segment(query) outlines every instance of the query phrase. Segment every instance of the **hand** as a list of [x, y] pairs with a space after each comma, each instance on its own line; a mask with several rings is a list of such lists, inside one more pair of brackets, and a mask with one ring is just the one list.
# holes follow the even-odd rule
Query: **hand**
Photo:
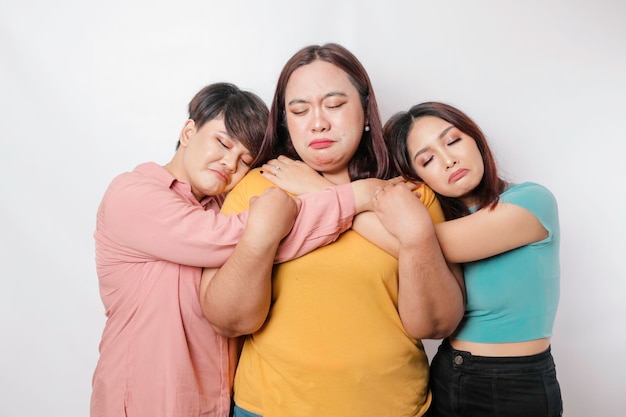
[[307, 193], [321, 191], [331, 186], [335, 185], [303, 162], [280, 155], [277, 159], [273, 159], [269, 161], [262, 166], [261, 175], [284, 190], [295, 195], [301, 195]]
[[[401, 183], [405, 181], [401, 176], [386, 180], [371, 178], [358, 180], [351, 183], [354, 195], [355, 195], [355, 203], [356, 213], [373, 210], [372, 201], [375, 194], [387, 186], [393, 186]], [[409, 182], [405, 185], [411, 191], [417, 189], [419, 185]], [[415, 196], [419, 197], [421, 193], [414, 191]]]
[[402, 182], [396, 182], [377, 189], [371, 202], [373, 210], [387, 230], [402, 243], [407, 243], [427, 236], [434, 235], [434, 229], [430, 215], [428, 211], [421, 201], [416, 197], [415, 184], [409, 184]]
[[246, 228], [246, 235], [252, 238], [260, 244], [274, 243], [278, 242], [289, 233], [292, 228], [301, 205], [301, 200], [293, 198], [279, 188], [272, 187], [265, 190], [261, 196], [250, 198], [250, 211]]

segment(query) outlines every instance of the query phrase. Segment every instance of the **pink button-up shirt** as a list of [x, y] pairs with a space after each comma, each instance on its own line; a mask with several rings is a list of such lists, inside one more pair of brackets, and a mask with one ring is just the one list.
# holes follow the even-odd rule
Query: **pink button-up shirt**
[[[101, 296], [107, 320], [100, 345], [100, 358], [94, 373], [91, 406], [91, 417], [139, 416], [144, 417], [171, 416], [207, 416], [228, 417], [233, 379], [239, 350], [238, 341], [217, 335], [203, 315], [199, 300], [199, 285], [203, 267], [220, 267], [231, 253], [244, 230], [247, 214], [226, 216], [219, 213], [219, 201], [212, 196], [197, 202], [188, 184], [177, 180], [164, 168], [154, 163], [147, 163], [114, 179], [104, 196], [97, 214], [97, 227], [95, 233], [97, 269]], [[354, 213], [354, 197], [348, 183], [302, 198], [302, 208], [292, 232], [282, 241], [276, 261], [292, 259], [333, 241], [350, 227]]]

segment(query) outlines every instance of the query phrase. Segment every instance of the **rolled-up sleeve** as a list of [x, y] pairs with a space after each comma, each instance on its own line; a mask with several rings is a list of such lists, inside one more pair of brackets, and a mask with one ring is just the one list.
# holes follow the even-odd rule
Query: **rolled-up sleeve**
[[[276, 261], [278, 263], [294, 259], [335, 241], [339, 235], [350, 228], [355, 214], [355, 198], [350, 184], [342, 184], [319, 192], [307, 194], [300, 196], [302, 205], [292, 230], [282, 241], [277, 252]], [[221, 211], [226, 214], [241, 213], [249, 209], [249, 201], [251, 197], [261, 195], [265, 189], [274, 185], [260, 175], [258, 170], [253, 170], [228, 194]]]

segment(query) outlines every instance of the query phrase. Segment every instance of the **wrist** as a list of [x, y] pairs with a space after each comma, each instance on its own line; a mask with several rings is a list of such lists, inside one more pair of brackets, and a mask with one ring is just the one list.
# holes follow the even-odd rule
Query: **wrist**
[[357, 180], [350, 183], [354, 195], [355, 201], [355, 213], [357, 214], [362, 212], [371, 210], [371, 200], [374, 194], [377, 187], [373, 182], [366, 179], [361, 180]]

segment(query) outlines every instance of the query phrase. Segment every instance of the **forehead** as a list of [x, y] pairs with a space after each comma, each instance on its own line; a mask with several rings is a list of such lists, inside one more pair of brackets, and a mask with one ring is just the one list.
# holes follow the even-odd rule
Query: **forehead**
[[351, 83], [347, 74], [341, 69], [335, 65], [321, 60], [320, 59], [296, 69], [291, 75], [286, 86], [285, 99], [288, 104], [293, 99], [301, 99], [308, 100], [324, 96], [330, 92], [339, 92], [344, 93], [350, 96], [359, 95], [356, 89]]
[[200, 128], [200, 132], [207, 137], [218, 135], [229, 139], [236, 143], [241, 144], [248, 152], [248, 147], [246, 146], [245, 141], [229, 133], [227, 130], [223, 117], [219, 117], [211, 120], [207, 122]]
[[442, 134], [450, 128], [452, 127], [452, 124], [440, 118], [433, 116], [423, 116], [415, 121], [412, 126], [409, 135], [409, 141], [413, 144], [422, 144], [430, 141], [439, 139]]

